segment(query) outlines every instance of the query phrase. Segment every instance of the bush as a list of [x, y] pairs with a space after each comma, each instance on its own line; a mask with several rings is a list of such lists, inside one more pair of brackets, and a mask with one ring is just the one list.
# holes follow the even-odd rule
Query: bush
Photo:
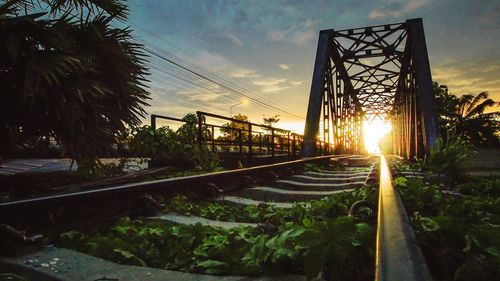
[[161, 127], [155, 130], [150, 126], [144, 126], [133, 129], [133, 137], [130, 143], [130, 148], [133, 153], [145, 157], [150, 157], [153, 159], [171, 159], [178, 158], [182, 152], [180, 140], [176, 133], [168, 127]]
[[[197, 143], [197, 136], [198, 132], [196, 115], [192, 114], [188, 114], [182, 119], [185, 123], [175, 131], [165, 126], [159, 128], [155, 130], [150, 126], [145, 126], [133, 129], [130, 144], [131, 153], [144, 157], [149, 157], [154, 161], [161, 162], [168, 162], [180, 165], [195, 167], [200, 170], [207, 171], [211, 171], [216, 170], [219, 166], [220, 162], [217, 155], [204, 146], [199, 147]], [[204, 129], [203, 138], [210, 138], [210, 132]]]
[[436, 173], [439, 175], [444, 175], [449, 179], [455, 179], [459, 177], [463, 174], [463, 160], [469, 155], [470, 149], [468, 143], [460, 136], [452, 133], [446, 138], [446, 142], [439, 138], [434, 148], [430, 150], [430, 155], [424, 159], [423, 168], [425, 170]]

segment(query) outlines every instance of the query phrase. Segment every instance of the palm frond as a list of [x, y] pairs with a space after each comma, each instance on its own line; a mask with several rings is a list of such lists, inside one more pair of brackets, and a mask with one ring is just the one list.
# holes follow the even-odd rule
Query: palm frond
[[463, 95], [458, 99], [457, 108], [457, 114], [462, 117], [465, 115], [465, 111], [469, 104], [470, 104], [474, 97], [473, 95]]
[[51, 8], [53, 14], [70, 9], [74, 9], [83, 15], [84, 11], [93, 15], [100, 15], [100, 11], [103, 11], [112, 16], [122, 20], [126, 19], [129, 11], [125, 1], [119, 0], [45, 0]]
[[20, 6], [25, 0], [9, 0], [4, 3], [0, 5], [0, 15], [13, 14]]
[[488, 99], [489, 94], [485, 91], [480, 93], [479, 94], [474, 96], [472, 100], [470, 101], [469, 105], [466, 110], [466, 113], [470, 112], [478, 103], [482, 100]]
[[[39, 13], [25, 16], [7, 15], [0, 19], [0, 68], [0, 83], [2, 99], [0, 106], [0, 118], [5, 126], [0, 127], [0, 134], [3, 142], [0, 142], [0, 153], [4, 152], [13, 143], [2, 136], [21, 135], [20, 127], [24, 138], [51, 135], [64, 145], [68, 155], [77, 159], [102, 155], [108, 151], [114, 141], [115, 132], [123, 129], [127, 125], [138, 125], [145, 113], [143, 108], [147, 103], [149, 96], [144, 83], [147, 79], [148, 72], [143, 64], [145, 56], [141, 45], [134, 42], [130, 30], [113, 27], [111, 21], [115, 15], [100, 13], [99, 17], [90, 17], [83, 21], [77, 19], [71, 14], [59, 14], [57, 18], [40, 17]], [[99, 3], [99, 9], [107, 3], [122, 3], [122, 1], [71, 1], [49, 1], [55, 5], [82, 3], [84, 8], [88, 8], [85, 3]], [[64, 6], [53, 6], [58, 9]]]
[[476, 115], [483, 114], [486, 108], [496, 105], [496, 103], [494, 100], [490, 99], [485, 99], [487, 100], [484, 100], [478, 105], [473, 108], [469, 111], [467, 113], [464, 117], [466, 118], [470, 118], [472, 116]]

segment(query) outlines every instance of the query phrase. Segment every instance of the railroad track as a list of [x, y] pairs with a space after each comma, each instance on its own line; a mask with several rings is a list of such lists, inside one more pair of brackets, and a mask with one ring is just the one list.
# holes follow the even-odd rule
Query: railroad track
[[[264, 166], [195, 176], [121, 185], [99, 189], [0, 203], [0, 221], [16, 225], [20, 225], [16, 219], [23, 218], [24, 223], [37, 225], [31, 229], [44, 229], [44, 223], [49, 221], [54, 229], [59, 225], [71, 225], [71, 221], [96, 221], [95, 210], [100, 210], [100, 219], [118, 217], [130, 210], [131, 206], [144, 205], [139, 211], [144, 221], [177, 225], [196, 225], [204, 227], [230, 229], [245, 227], [262, 229], [265, 225], [258, 221], [246, 221], [215, 219], [205, 215], [184, 213], [174, 208], [167, 208], [167, 212], [151, 215], [158, 203], [151, 199], [160, 196], [172, 197], [176, 194], [182, 194], [197, 200], [198, 204], [210, 204], [224, 206], [236, 206], [237, 210], [242, 210], [248, 206], [260, 208], [271, 206], [276, 209], [292, 209], [298, 201], [305, 208], [310, 208], [309, 202], [316, 202], [323, 198], [349, 193], [369, 185], [377, 184], [379, 177], [381, 185], [378, 206], [377, 252], [375, 272], [376, 280], [427, 280], [425, 264], [413, 257], [422, 257], [417, 247], [408, 242], [412, 235], [401, 209], [401, 204], [391, 191], [390, 176], [384, 159], [382, 162], [382, 172], [378, 172], [378, 161], [368, 158], [344, 155], [311, 158]], [[105, 261], [80, 253], [65, 249], [49, 248], [38, 252], [33, 255], [2, 259], [0, 268], [22, 268], [32, 274], [44, 274], [52, 277], [46, 280], [97, 280], [101, 277], [109, 278], [99, 280], [137, 280], [138, 276], [143, 280], [161, 280], [168, 278], [175, 280], [220, 280], [219, 277], [148, 268], [133, 268]], [[326, 168], [312, 171], [304, 171], [304, 165], [308, 163], [327, 163], [333, 161], [347, 165], [343, 170], [334, 170]], [[304, 276], [296, 275], [282, 275], [268, 280], [304, 280]], [[78, 263], [83, 263], [89, 268], [99, 269], [94, 275], [78, 270]], [[57, 265], [62, 257], [65, 261], [67, 270], [61, 270]], [[397, 251], [404, 260], [393, 259], [392, 251]], [[231, 276], [224, 280], [243, 280], [245, 277]], [[353, 215], [357, 208], [353, 206], [349, 214]], [[132, 279], [123, 271], [136, 275]], [[266, 276], [254, 280], [266, 280]], [[402, 266], [409, 270], [398, 270]], [[408, 267], [400, 262], [408, 263]]]

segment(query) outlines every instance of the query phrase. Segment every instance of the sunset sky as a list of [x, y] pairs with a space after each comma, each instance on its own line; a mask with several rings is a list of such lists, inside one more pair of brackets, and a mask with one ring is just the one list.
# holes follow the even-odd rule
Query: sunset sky
[[[188, 1], [134, 0], [129, 2], [130, 10], [129, 23], [136, 39], [164, 57], [176, 60], [180, 57], [192, 67], [202, 67], [226, 81], [239, 86], [248, 94], [295, 115], [305, 116], [319, 31], [323, 29], [342, 29], [381, 24], [402, 22], [407, 19], [419, 17], [423, 19], [431, 65], [433, 80], [449, 86], [451, 92], [457, 94], [477, 93], [488, 90], [493, 98], [500, 100], [500, 1], [496, 0], [418, 0], [410, 1], [392, 0], [370, 1], [351, 0], [329, 1]], [[184, 74], [170, 64], [152, 56], [150, 65], [152, 98], [148, 112], [177, 117], [198, 110], [208, 111], [223, 115], [229, 115], [229, 108], [243, 99], [223, 89], [208, 85], [208, 90], [180, 80]], [[271, 116], [273, 111], [251, 101], [247, 104], [234, 107], [233, 113], [247, 114], [252, 121], [260, 123], [263, 116]], [[281, 113], [280, 126], [301, 131], [304, 119]]]

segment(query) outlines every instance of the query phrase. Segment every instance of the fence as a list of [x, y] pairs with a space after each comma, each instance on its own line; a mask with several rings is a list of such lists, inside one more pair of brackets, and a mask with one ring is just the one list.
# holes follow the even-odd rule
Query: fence
[[[201, 146], [207, 146], [213, 151], [222, 154], [236, 154], [243, 156], [251, 157], [255, 155], [269, 155], [273, 158], [277, 156], [287, 156], [290, 158], [296, 158], [301, 155], [303, 140], [303, 136], [287, 130], [236, 119], [201, 111], [196, 112], [198, 124], [191, 124], [196, 126], [197, 134], [196, 142]], [[332, 154], [333, 150], [333, 146], [319, 140], [317, 142], [317, 150], [319, 155], [325, 155]], [[157, 119], [163, 119], [176, 122], [189, 123], [181, 119], [172, 117], [151, 114], [151, 125], [155, 130], [157, 126]], [[211, 119], [219, 122], [229, 122], [225, 124], [208, 123], [207, 119]]]

